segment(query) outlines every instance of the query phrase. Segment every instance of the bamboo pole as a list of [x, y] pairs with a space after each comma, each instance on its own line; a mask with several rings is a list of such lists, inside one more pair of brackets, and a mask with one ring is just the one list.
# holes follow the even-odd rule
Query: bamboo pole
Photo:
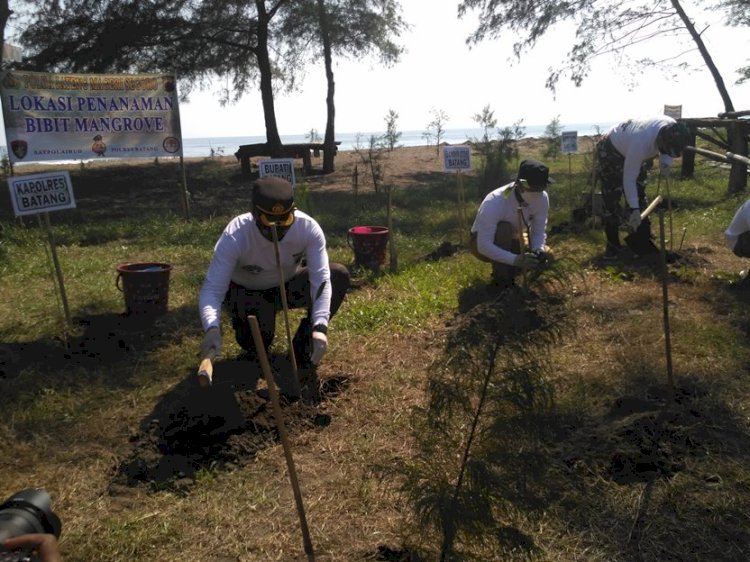
[[279, 243], [276, 223], [272, 223], [271, 227], [279, 281], [279, 288], [283, 311], [283, 315], [288, 346], [288, 352], [293, 374], [293, 383], [297, 394], [301, 395], [301, 388], [296, 360], [293, 347], [293, 341], [290, 328], [287, 297], [286, 298], [285, 281], [280, 256]]
[[256, 316], [250, 315], [248, 318], [261, 368], [268, 387], [269, 395], [271, 400], [273, 412], [283, 449], [289, 475], [290, 482], [292, 486], [303, 538], [304, 549], [309, 561], [314, 561], [314, 552], [306, 519], [302, 497], [290, 446], [277, 391], [263, 341], [258, 322]]

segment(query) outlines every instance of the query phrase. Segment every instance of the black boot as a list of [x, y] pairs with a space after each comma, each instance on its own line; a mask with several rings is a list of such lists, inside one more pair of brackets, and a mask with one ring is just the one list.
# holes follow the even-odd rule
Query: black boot
[[618, 257], [622, 248], [619, 238], [619, 225], [615, 223], [605, 223], [604, 228], [606, 243], [605, 251], [604, 255], [605, 259], [614, 259]]

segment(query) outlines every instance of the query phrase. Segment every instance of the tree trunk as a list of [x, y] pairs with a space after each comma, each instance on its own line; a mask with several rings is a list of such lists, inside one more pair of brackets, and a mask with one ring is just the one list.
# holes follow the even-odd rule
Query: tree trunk
[[332, 68], [332, 56], [331, 41], [328, 26], [328, 22], [325, 5], [325, 0], [317, 0], [319, 21], [322, 42], [323, 46], [325, 70], [327, 83], [327, 93], [326, 97], [327, 117], [324, 141], [323, 168], [323, 173], [331, 173], [335, 170], [334, 163], [334, 159], [336, 150], [335, 139], [335, 108], [334, 99], [335, 85], [334, 76]]
[[[748, 157], [748, 133], [750, 132], [744, 123], [735, 123], [728, 128], [728, 139], [733, 153], [743, 157]], [[745, 192], [747, 186], [748, 166], [739, 162], [733, 161], [731, 167], [729, 179], [728, 194], [735, 194]]]
[[730, 112], [734, 111], [734, 107], [721, 75], [720, 74], [699, 34], [685, 12], [680, 4], [679, 0], [671, 0], [672, 5], [685, 25], [692, 38], [696, 44], [701, 55], [705, 63], [712, 75], [724, 103], [725, 111]]
[[4, 32], [9, 18], [12, 12], [11, 11], [8, 4], [8, 0], [0, 0], [0, 33], [2, 33], [2, 37], [0, 37], [0, 46], [3, 46], [5, 42], [5, 36]]
[[[729, 113], [734, 112], [734, 106], [721, 76], [699, 34], [681, 6], [679, 0], [670, 0], [697, 46], [705, 63], [712, 75], [724, 103], [725, 112]], [[734, 153], [747, 156], [748, 152], [747, 132], [742, 125], [734, 125], [728, 128], [728, 133], [730, 145]], [[745, 191], [747, 184], [747, 166], [740, 163], [733, 163], [731, 169], [728, 188], [728, 192], [732, 194]]]
[[255, 0], [258, 15], [257, 44], [255, 51], [260, 78], [260, 87], [266, 131], [266, 140], [271, 152], [271, 156], [276, 157], [281, 156], [282, 145], [275, 116], [275, 111], [272, 78], [272, 71], [268, 49], [269, 29], [269, 15], [266, 10], [264, 0]]

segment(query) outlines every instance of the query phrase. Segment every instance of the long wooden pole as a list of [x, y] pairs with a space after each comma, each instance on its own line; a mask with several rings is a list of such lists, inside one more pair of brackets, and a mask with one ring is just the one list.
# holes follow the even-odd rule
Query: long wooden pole
[[[519, 244], [520, 253], [522, 256], [525, 252], [524, 233], [524, 225], [523, 212], [522, 207], [519, 206], [517, 209], [517, 220], [518, 224]], [[521, 266], [523, 287], [525, 290], [527, 287], [527, 269], [525, 264]]]
[[298, 373], [298, 369], [294, 352], [292, 335], [291, 334], [288, 310], [288, 305], [285, 287], [285, 280], [281, 263], [277, 227], [276, 223], [271, 224], [273, 241], [279, 281], [279, 288], [283, 311], [284, 322], [288, 345], [288, 351], [293, 373], [293, 383], [297, 394], [301, 395], [301, 387]]
[[57, 280], [59, 287], [66, 324], [66, 331], [72, 324], [65, 288], [63, 275], [56, 250], [56, 246], [49, 218], [49, 213], [45, 212], [43, 215], [44, 219], [43, 221], [49, 243]]
[[660, 241], [660, 245], [662, 260], [662, 285], [663, 307], [663, 319], [665, 342], [667, 377], [670, 395], [670, 403], [674, 398], [675, 389], [673, 376], [672, 353], [671, 344], [668, 299], [668, 276], [665, 245], [664, 220], [664, 214], [663, 209], [659, 209]]
[[669, 232], [669, 241], [670, 251], [673, 251], [674, 246], [673, 241], [674, 237], [673, 228], [673, 221], [672, 206], [670, 188], [670, 178], [665, 178], [666, 193], [668, 206]]
[[459, 239], [462, 245], [466, 238], [466, 232], [468, 228], [465, 207], [465, 192], [462, 173], [461, 170], [457, 170], [456, 175], [457, 173], [458, 212], [459, 222]]
[[180, 154], [180, 162], [182, 181], [182, 196], [183, 210], [187, 219], [189, 219], [191, 214], [190, 212], [189, 193], [187, 188], [186, 171], [184, 161], [184, 157]]
[[251, 314], [248, 318], [262, 371], [267, 384], [273, 412], [283, 449], [289, 474], [290, 482], [292, 486], [301, 528], [305, 553], [309, 561], [314, 561], [314, 552], [306, 519], [302, 497], [294, 463], [277, 391], [268, 359], [265, 350], [259, 325], [256, 317]]

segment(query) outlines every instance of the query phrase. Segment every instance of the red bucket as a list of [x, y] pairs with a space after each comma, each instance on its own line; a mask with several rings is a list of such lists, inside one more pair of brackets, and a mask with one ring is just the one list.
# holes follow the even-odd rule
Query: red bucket
[[116, 287], [124, 294], [127, 314], [144, 317], [152, 317], [166, 314], [167, 310], [170, 272], [173, 268], [170, 264], [150, 262], [144, 263], [131, 263], [117, 265]]
[[384, 262], [385, 258], [387, 243], [389, 238], [389, 229], [381, 226], [356, 226], [348, 229], [347, 242], [354, 253], [354, 259], [355, 266], [362, 266], [377, 271]]

